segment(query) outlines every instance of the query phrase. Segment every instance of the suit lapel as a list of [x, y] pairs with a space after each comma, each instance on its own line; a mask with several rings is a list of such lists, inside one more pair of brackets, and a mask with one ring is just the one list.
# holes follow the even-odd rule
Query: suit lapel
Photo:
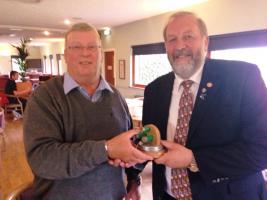
[[160, 100], [158, 106], [159, 104], [160, 116], [160, 121], [163, 127], [163, 130], [165, 130], [161, 132], [161, 136], [164, 141], [167, 137], [166, 132], [167, 134], [167, 127], [169, 115], [169, 110], [172, 94], [173, 87], [175, 76], [173, 72], [171, 74], [170, 72], [166, 78], [165, 76], [165, 79], [162, 85], [164, 87], [160, 87], [162, 88], [161, 93], [159, 93], [161, 98], [159, 98]]
[[212, 61], [208, 60], [206, 60], [206, 62], [204, 66], [203, 71], [202, 77], [198, 91], [195, 104], [194, 106], [192, 115], [190, 121], [190, 127], [188, 135], [188, 140], [193, 135], [198, 124], [200, 123], [208, 109], [211, 104], [215, 102], [216, 96], [216, 94], [219, 88], [220, 84], [219, 76], [217, 76], [216, 70], [216, 66], [212, 65]]

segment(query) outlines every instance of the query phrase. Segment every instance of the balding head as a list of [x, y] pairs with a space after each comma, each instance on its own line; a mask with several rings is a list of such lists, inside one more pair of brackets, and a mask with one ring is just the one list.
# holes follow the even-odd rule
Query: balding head
[[164, 28], [163, 33], [164, 40], [166, 40], [166, 31], [169, 24], [171, 22], [175, 19], [186, 17], [190, 17], [195, 18], [197, 26], [198, 26], [199, 30], [203, 37], [204, 36], [208, 36], [207, 28], [205, 22], [195, 14], [191, 12], [184, 11], [181, 11], [177, 12], [171, 15], [168, 20]]

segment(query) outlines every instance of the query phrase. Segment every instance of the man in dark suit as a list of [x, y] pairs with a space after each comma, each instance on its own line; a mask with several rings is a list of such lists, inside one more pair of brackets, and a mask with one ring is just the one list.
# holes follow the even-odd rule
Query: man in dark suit
[[[206, 59], [208, 44], [208, 36], [205, 23], [193, 13], [187, 12], [178, 12], [171, 16], [164, 30], [164, 38], [167, 53], [173, 72], [160, 77], [148, 85], [145, 90], [143, 114], [143, 124], [155, 124], [161, 132], [162, 142], [168, 151], [153, 163], [153, 200], [183, 199], [206, 200], [267, 200], [267, 194], [266, 189], [261, 171], [267, 167], [267, 91], [257, 66], [243, 62]], [[181, 125], [186, 135], [177, 135], [177, 131], [182, 128], [176, 126], [183, 118], [178, 111], [182, 106], [179, 102], [184, 90], [182, 83], [186, 80], [191, 80], [192, 82], [187, 95], [192, 95], [193, 107], [188, 113], [190, 121]], [[185, 144], [174, 142], [174, 137], [185, 137]], [[177, 169], [184, 170], [183, 174], [174, 176], [173, 171]], [[189, 182], [176, 183], [173, 179], [180, 181], [189, 176]]]

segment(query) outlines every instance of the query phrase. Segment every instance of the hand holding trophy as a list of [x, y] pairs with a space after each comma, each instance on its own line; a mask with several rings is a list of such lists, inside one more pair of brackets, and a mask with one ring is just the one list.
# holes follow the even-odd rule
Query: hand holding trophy
[[161, 139], [159, 130], [158, 129], [155, 125], [151, 124], [147, 124], [149, 125], [145, 125], [143, 128], [136, 137], [135, 136], [134, 142], [137, 146], [138, 149], [147, 154], [151, 156], [155, 159], [155, 158], [159, 158], [166, 150], [160, 143]]

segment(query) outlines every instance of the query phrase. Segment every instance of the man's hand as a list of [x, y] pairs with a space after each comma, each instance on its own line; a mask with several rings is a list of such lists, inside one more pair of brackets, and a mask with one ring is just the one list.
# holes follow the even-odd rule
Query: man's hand
[[167, 152], [163, 154], [160, 158], [153, 160], [158, 164], [162, 164], [167, 166], [171, 168], [185, 168], [189, 166], [192, 160], [193, 156], [193, 154], [191, 150], [179, 144], [173, 142], [165, 141], [161, 141], [161, 144], [165, 147], [167, 148]]
[[135, 165], [135, 163], [126, 163], [120, 160], [121, 159], [116, 159], [112, 160], [114, 159], [109, 159], [108, 163], [113, 166], [115, 167], [119, 167], [119, 166], [123, 168], [127, 168], [131, 167]]
[[[135, 135], [138, 134], [138, 130], [131, 129], [133, 130], [131, 130], [123, 133], [111, 139], [106, 142], [107, 147], [108, 155], [111, 160], [116, 161], [115, 163], [116, 165], [120, 164], [119, 160], [120, 161], [126, 164], [133, 165], [137, 164], [138, 163], [142, 163], [148, 160], [152, 160], [153, 159], [151, 156], [147, 155], [135, 148], [132, 144], [131, 138]], [[114, 159], [118, 159], [117, 161]]]

